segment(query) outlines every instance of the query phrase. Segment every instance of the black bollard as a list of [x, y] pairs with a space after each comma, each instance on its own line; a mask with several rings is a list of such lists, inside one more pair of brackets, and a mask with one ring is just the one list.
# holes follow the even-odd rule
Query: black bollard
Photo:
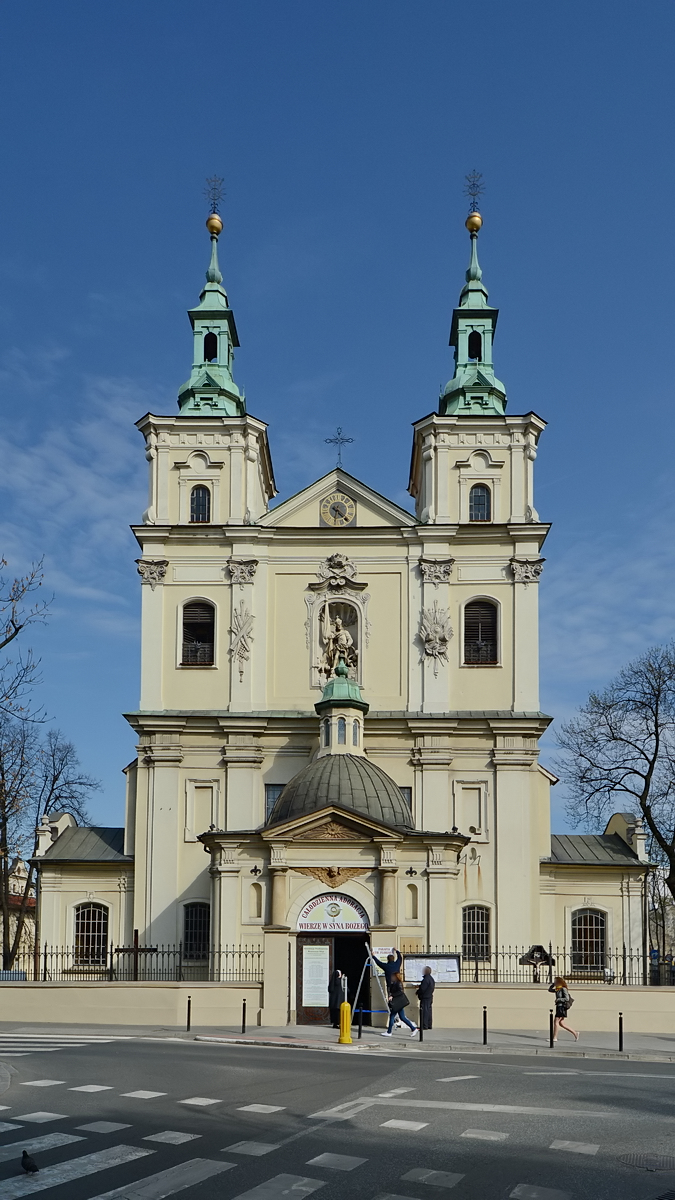
[[362, 1040], [363, 1016], [363, 1010], [361, 1005], [358, 1011], [358, 1040]]
[[618, 1046], [619, 1052], [623, 1052], [624, 1046], [624, 1035], [623, 1018], [623, 1014], [621, 1011], [619, 1014], [619, 1021], [618, 1036], [619, 1034]]
[[246, 1034], [246, 998], [244, 998], [242, 1005], [242, 1026], [241, 1030], [242, 1034]]
[[550, 1010], [549, 1017], [549, 1047], [553, 1049], [554, 1043], [554, 1014], [553, 1010]]
[[188, 995], [187, 1000], [187, 1011], [186, 1032], [190, 1032], [191, 1028], [191, 997], [192, 996]]
[[424, 1037], [423, 1020], [423, 1016], [422, 1005], [420, 1001], [419, 1008], [419, 1041], [422, 1042]]
[[483, 1006], [483, 1045], [488, 1045], [488, 1023], [487, 1006]]

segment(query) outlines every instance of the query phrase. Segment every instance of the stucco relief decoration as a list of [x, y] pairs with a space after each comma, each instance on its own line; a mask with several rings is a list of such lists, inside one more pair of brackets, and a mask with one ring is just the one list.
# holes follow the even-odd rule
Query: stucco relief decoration
[[259, 561], [254, 559], [248, 560], [238, 560], [230, 557], [227, 564], [232, 583], [238, 584], [243, 591], [243, 585], [253, 583]]
[[238, 607], [233, 610], [232, 623], [229, 631], [231, 635], [230, 654], [232, 661], [237, 663], [240, 681], [243, 682], [245, 664], [249, 661], [253, 636], [252, 632], [254, 618], [246, 606], [242, 598]]
[[335, 887], [346, 882], [350, 879], [368, 873], [368, 868], [352, 868], [331, 866], [329, 867], [293, 867], [294, 871], [303, 875], [313, 877], [319, 880], [329, 887]]
[[510, 560], [514, 581], [526, 584], [538, 581], [543, 569], [545, 559], [531, 560], [521, 559], [514, 557]]
[[424, 656], [433, 661], [434, 675], [438, 675], [439, 663], [448, 663], [448, 645], [452, 632], [448, 610], [439, 607], [436, 600], [430, 609], [423, 609], [419, 635], [423, 645]]
[[330, 821], [320, 826], [312, 829], [298, 835], [297, 840], [301, 840], [314, 841], [318, 840], [337, 841], [357, 841], [361, 840], [359, 835], [338, 822]]
[[140, 559], [136, 560], [138, 573], [142, 577], [142, 582], [150, 584], [153, 591], [158, 584], [162, 584], [165, 578], [167, 569], [169, 564], [167, 560], [148, 560]]
[[439, 583], [448, 583], [450, 580], [455, 559], [451, 558], [440, 560], [436, 560], [420, 558], [419, 562], [419, 566], [423, 581], [426, 583], [433, 583], [437, 589]]
[[370, 629], [367, 619], [367, 605], [370, 598], [366, 592], [367, 582], [357, 580], [357, 567], [345, 554], [337, 552], [327, 557], [321, 564], [317, 572], [318, 581], [308, 584], [306, 634], [308, 648], [313, 649], [312, 670], [312, 686], [324, 686], [327, 679], [333, 675], [339, 661], [343, 658], [353, 679], [360, 678], [362, 641], [368, 645]]

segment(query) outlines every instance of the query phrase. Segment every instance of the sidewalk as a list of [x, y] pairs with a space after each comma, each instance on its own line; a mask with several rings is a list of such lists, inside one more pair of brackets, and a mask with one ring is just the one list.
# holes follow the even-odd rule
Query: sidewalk
[[624, 1053], [618, 1052], [618, 1033], [581, 1031], [579, 1044], [563, 1031], [556, 1047], [550, 1050], [548, 1030], [489, 1030], [487, 1047], [482, 1045], [482, 1030], [460, 1030], [437, 1029], [425, 1031], [423, 1041], [398, 1031], [390, 1038], [382, 1038], [380, 1030], [364, 1026], [361, 1042], [356, 1025], [352, 1027], [352, 1046], [338, 1045], [338, 1032], [327, 1026], [250, 1027], [242, 1036], [241, 1026], [223, 1027], [194, 1026], [188, 1034], [184, 1027], [168, 1026], [89, 1025], [0, 1022], [0, 1035], [5, 1039], [22, 1035], [62, 1038], [69, 1042], [77, 1042], [79, 1038], [99, 1038], [140, 1039], [159, 1042], [200, 1042], [305, 1049], [345, 1053], [418, 1054], [499, 1054], [513, 1056], [542, 1056], [559, 1058], [624, 1059], [638, 1061], [675, 1062], [675, 1035], [659, 1033], [635, 1034], [626, 1028], [624, 1036]]

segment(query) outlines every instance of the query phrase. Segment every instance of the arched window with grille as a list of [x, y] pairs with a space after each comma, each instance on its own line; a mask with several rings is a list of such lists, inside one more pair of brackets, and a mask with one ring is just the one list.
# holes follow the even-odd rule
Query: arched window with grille
[[359, 720], [354, 719], [352, 723], [352, 746], [359, 746], [359, 736], [360, 732], [359, 727]]
[[488, 600], [475, 600], [466, 605], [464, 612], [464, 663], [468, 665], [495, 665], [498, 661], [497, 626], [497, 605]]
[[107, 955], [108, 937], [108, 910], [107, 906], [97, 903], [88, 902], [77, 905], [75, 909], [75, 961], [79, 964], [89, 964], [94, 965], [105, 964]]
[[206, 601], [192, 601], [184, 606], [182, 622], [182, 665], [199, 666], [214, 665], [215, 610], [213, 605]]
[[208, 959], [210, 944], [210, 907], [208, 903], [202, 902], [192, 902], [184, 905], [183, 952], [183, 960], [202, 961]]
[[472, 486], [469, 495], [469, 520], [472, 522], [487, 522], [491, 521], [491, 494], [490, 489], [487, 485], [480, 483]]
[[490, 911], [488, 907], [477, 905], [464, 907], [462, 914], [462, 953], [465, 958], [483, 961], [490, 958]]
[[589, 908], [577, 910], [572, 914], [571, 929], [572, 937], [571, 960], [572, 968], [593, 972], [601, 972], [606, 964], [606, 917], [603, 912]]
[[337, 723], [337, 739], [338, 745], [346, 745], [346, 721], [344, 717], [339, 717]]
[[211, 518], [211, 499], [209, 487], [199, 485], [192, 488], [190, 499], [190, 523], [209, 523]]

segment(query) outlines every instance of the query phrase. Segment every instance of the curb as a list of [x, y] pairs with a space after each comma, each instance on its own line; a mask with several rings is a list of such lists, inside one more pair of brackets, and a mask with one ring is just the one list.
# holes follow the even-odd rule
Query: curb
[[[580, 1050], [552, 1050], [548, 1048], [534, 1048], [491, 1046], [474, 1046], [470, 1044], [455, 1045], [436, 1045], [428, 1050], [430, 1054], [437, 1053], [492, 1055], [577, 1059], [675, 1063], [675, 1054], [652, 1054], [626, 1051], [622, 1052], [598, 1049]], [[381, 1047], [369, 1042], [355, 1043], [351, 1046], [326, 1043], [304, 1042], [293, 1040], [236, 1036], [196, 1035], [194, 1041], [220, 1044], [333, 1052], [373, 1052], [391, 1055], [392, 1051], [402, 1053], [412, 1050], [416, 1053], [424, 1052], [426, 1047], [405, 1043], [395, 1046], [389, 1045]]]

